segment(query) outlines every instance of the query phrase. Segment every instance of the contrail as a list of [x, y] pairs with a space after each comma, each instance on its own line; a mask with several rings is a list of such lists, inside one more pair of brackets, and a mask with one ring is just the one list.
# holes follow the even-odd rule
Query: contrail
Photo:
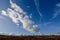
[[[43, 18], [42, 20], [43, 15], [41, 13], [39, 9], [40, 5], [39, 4], [39, 0], [34, 0], [34, 1], [36, 8], [36, 9], [40, 16], [40, 23], [43, 27]], [[38, 33], [39, 33], [39, 32], [38, 31]], [[42, 34], [41, 33], [41, 35], [42, 35]]]
[[42, 17], [42, 15], [40, 11], [39, 10], [39, 0], [34, 0], [35, 5], [38, 12], [41, 17]]
[[40, 5], [39, 7], [39, 0], [34, 0], [35, 5], [38, 13], [39, 13], [40, 17], [40, 23], [43, 24], [43, 18], [42, 20], [43, 15], [41, 13], [39, 9]]

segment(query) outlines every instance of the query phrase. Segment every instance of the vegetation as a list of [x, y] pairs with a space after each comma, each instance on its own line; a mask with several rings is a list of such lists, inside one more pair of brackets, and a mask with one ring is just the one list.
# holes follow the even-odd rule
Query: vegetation
[[0, 35], [0, 40], [60, 40], [60, 36], [51, 35], [49, 36], [45, 35], [47, 36], [14, 36], [10, 35], [12, 36], [4, 35]]

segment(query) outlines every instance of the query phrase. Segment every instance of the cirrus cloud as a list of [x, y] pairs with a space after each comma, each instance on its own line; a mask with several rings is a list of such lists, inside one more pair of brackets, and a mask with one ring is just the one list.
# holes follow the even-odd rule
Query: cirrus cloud
[[55, 9], [53, 16], [50, 20], [54, 19], [55, 18], [59, 15], [60, 15], [60, 3], [57, 3], [56, 5], [57, 9]]
[[55, 5], [59, 7], [60, 7], [60, 3], [59, 3], [57, 4]]

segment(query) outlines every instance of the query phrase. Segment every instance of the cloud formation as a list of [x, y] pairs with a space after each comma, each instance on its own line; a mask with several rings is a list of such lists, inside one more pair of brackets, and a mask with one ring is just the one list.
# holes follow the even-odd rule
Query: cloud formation
[[60, 3], [59, 3], [57, 4], [55, 5], [59, 7], [60, 7]]
[[57, 5], [56, 3], [57, 10], [56, 8], [52, 18], [50, 20], [54, 19], [55, 18], [59, 15], [60, 15], [60, 3], [58, 3]]
[[39, 11], [40, 7], [39, 0], [34, 0], [34, 1], [37, 11], [41, 17], [43, 16], [40, 11], [40, 9]]
[[60, 35], [60, 32], [54, 32], [56, 33], [52, 33], [52, 35]]
[[11, 1], [13, 0], [10, 0], [10, 2], [11, 8], [8, 8], [7, 11], [2, 10], [2, 15], [6, 16], [10, 18], [11, 18], [12, 22], [16, 23], [14, 24], [19, 24], [19, 22], [21, 22], [23, 26], [23, 28], [27, 30], [28, 31], [33, 32], [37, 32], [38, 30], [38, 25], [33, 24], [33, 21], [29, 19], [29, 17], [30, 16], [26, 15], [26, 11], [25, 13], [22, 8], [16, 4]]
[[20, 34], [10, 33], [4, 32], [0, 32], [0, 35], [7, 35], [11, 36], [9, 35], [16, 36], [22, 36], [20, 35], [24, 36], [24, 34]]

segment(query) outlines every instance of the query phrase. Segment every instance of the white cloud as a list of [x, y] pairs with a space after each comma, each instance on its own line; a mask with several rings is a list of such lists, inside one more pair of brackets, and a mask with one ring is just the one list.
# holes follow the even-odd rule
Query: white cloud
[[5, 32], [0, 32], [0, 35], [11, 35], [9, 33]]
[[6, 11], [2, 10], [2, 15], [8, 16], [7, 15]]
[[[33, 24], [33, 21], [29, 19], [29, 16], [28, 15], [26, 15], [26, 12], [23, 11], [23, 9], [19, 6], [18, 5], [12, 2], [12, 0], [10, 0], [11, 8], [8, 8], [7, 11], [4, 11], [2, 12], [3, 15], [7, 16], [7, 17], [10, 17], [15, 24], [19, 24], [20, 21], [22, 23], [24, 29], [26, 29], [27, 31], [30, 31], [30, 32], [37, 32], [38, 31], [38, 28], [37, 27], [39, 27], [37, 25]], [[12, 9], [11, 9], [12, 8]], [[7, 15], [8, 15], [8, 16]]]
[[0, 35], [7, 35], [12, 36], [10, 35], [15, 36], [20, 36], [25, 34], [19, 34], [15, 33], [17, 34], [13, 33], [9, 33], [5, 32], [0, 32]]
[[17, 5], [10, 0], [11, 8], [12, 8], [16, 11], [20, 13], [24, 13], [23, 12], [22, 8]]

